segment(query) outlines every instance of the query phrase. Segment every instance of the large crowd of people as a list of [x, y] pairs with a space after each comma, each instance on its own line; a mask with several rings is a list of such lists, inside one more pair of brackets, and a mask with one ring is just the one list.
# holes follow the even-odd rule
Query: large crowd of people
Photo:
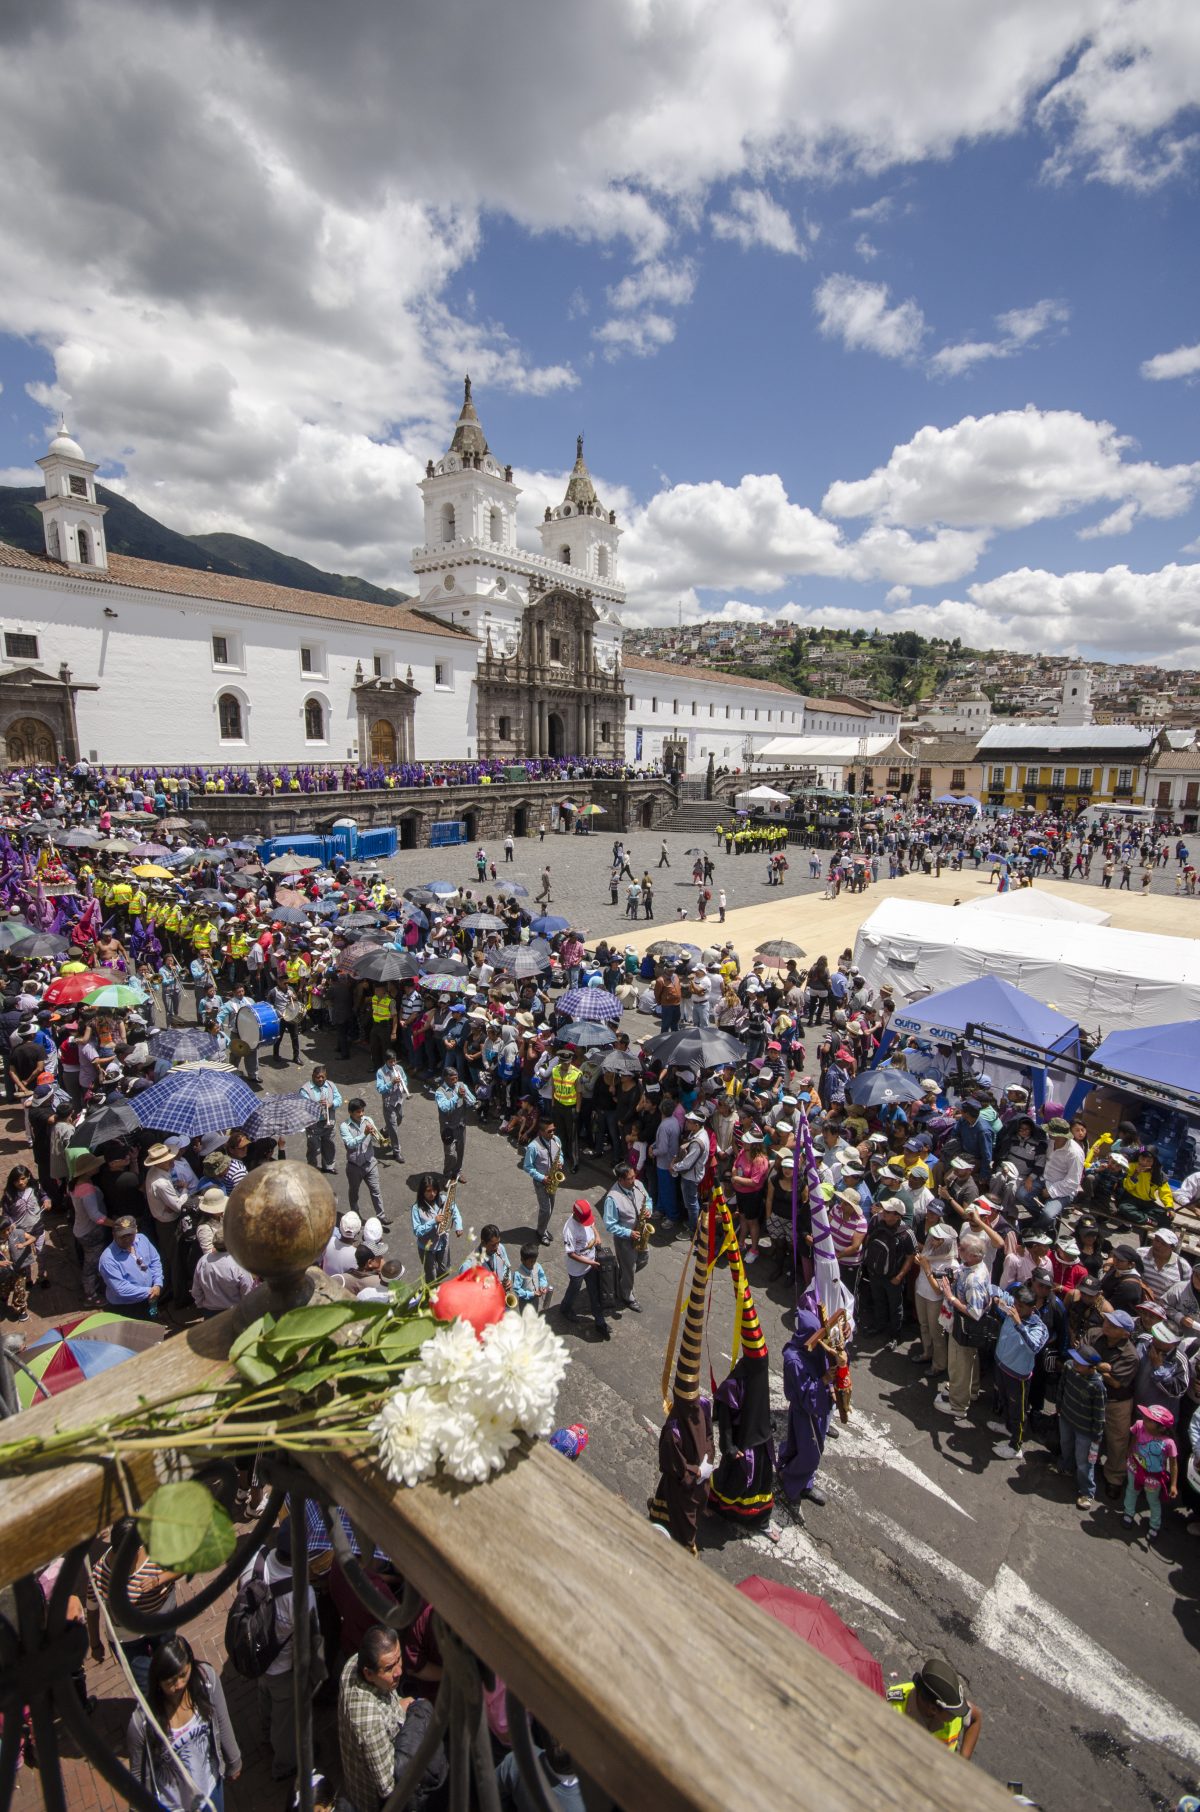
[[[169, 775], [114, 778], [87, 767], [26, 783], [0, 835], [7, 1101], [23, 1114], [31, 1160], [12, 1169], [0, 1200], [0, 1293], [18, 1323], [48, 1280], [46, 1238], [75, 1266], [76, 1302], [174, 1326], [237, 1304], [255, 1285], [222, 1240], [224, 1206], [247, 1173], [287, 1152], [346, 1182], [346, 1204], [322, 1264], [337, 1290], [376, 1301], [404, 1287], [379, 1169], [400, 1159], [408, 1114], [435, 1115], [442, 1157], [418, 1185], [408, 1214], [423, 1276], [481, 1263], [524, 1305], [602, 1341], [625, 1313], [642, 1313], [636, 1279], [653, 1252], [677, 1239], [702, 1260], [721, 1255], [741, 1280], [742, 1353], [711, 1403], [679, 1367], [649, 1514], [679, 1542], [695, 1547], [707, 1512], [746, 1530], [824, 1503], [819, 1470], [831, 1415], [849, 1401], [854, 1364], [897, 1345], [930, 1385], [930, 1408], [960, 1429], [995, 1435], [992, 1464], [1011, 1468], [1033, 1449], [1067, 1478], [1081, 1513], [1116, 1514], [1153, 1543], [1178, 1511], [1200, 1533], [1194, 1457], [1200, 1442], [1200, 1250], [1188, 1246], [1186, 1211], [1200, 1195], [1200, 1172], [1171, 1181], [1137, 1114], [1104, 1132], [1034, 1107], [1029, 1075], [989, 1076], [966, 1054], [901, 1038], [879, 1063], [895, 1002], [856, 971], [851, 952], [813, 958], [782, 943], [742, 951], [720, 932], [705, 946], [664, 939], [644, 952], [540, 913], [522, 886], [480, 877], [475, 888], [399, 891], [368, 865], [321, 866], [196, 834], [158, 806]], [[344, 1805], [376, 1812], [420, 1737], [442, 1667], [426, 1612], [401, 1633], [370, 1620], [333, 1566], [320, 1634], [335, 1689]], [[108, 1632], [144, 1676], [128, 1744], [137, 1767], [153, 1769], [163, 1805], [191, 1803], [171, 1783], [172, 1753], [212, 1802], [241, 1759], [218, 1679], [178, 1635], [161, 1645], [123, 1636], [105, 1611], [102, 1566], [90, 1617], [96, 1656]], [[1040, 859], [1019, 828], [985, 838], [965, 812], [867, 818], [831, 858], [836, 868], [994, 862], [1023, 877]], [[188, 1064], [207, 1061], [238, 1071], [267, 1107], [261, 1070], [269, 1049], [299, 1109], [290, 1134], [266, 1117], [195, 1135], [154, 1125], [137, 1100]], [[469, 1251], [456, 1194], [470, 1144], [507, 1139], [529, 1192], [525, 1235], [512, 1251], [492, 1220]], [[932, 1660], [896, 1705], [969, 1755], [982, 1722], [952, 1668]], [[789, 1423], [777, 1454], [753, 1293], [779, 1285], [801, 1301], [782, 1363]], [[290, 1595], [277, 1598], [279, 1651], [258, 1685], [276, 1775], [295, 1769], [290, 1707]], [[562, 1805], [582, 1804], [572, 1763], [547, 1731], [537, 1741]], [[257, 1561], [269, 1586], [291, 1576], [286, 1524]], [[1040, 823], [1032, 832], [1070, 866], [1092, 841]], [[135, 1573], [150, 1601], [167, 1604], [175, 1581], [147, 1561]], [[355, 1093], [332, 1082], [321, 1051], [363, 1067]], [[249, 1475], [238, 1507], [261, 1512], [264, 1483]], [[114, 838], [111, 812], [123, 807], [146, 817]], [[494, 1723], [502, 1791], [518, 1794]], [[398, 1598], [399, 1582], [384, 1568], [375, 1583]], [[428, 1804], [445, 1788], [434, 1765]]]

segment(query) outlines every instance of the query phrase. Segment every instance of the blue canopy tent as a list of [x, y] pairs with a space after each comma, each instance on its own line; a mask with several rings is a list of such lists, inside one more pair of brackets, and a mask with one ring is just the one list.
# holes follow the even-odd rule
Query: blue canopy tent
[[1139, 1084], [1166, 1089], [1176, 1096], [1188, 1093], [1200, 1101], [1200, 1090], [1190, 1087], [1188, 1079], [1200, 1078], [1200, 1020], [1188, 1020], [1113, 1032], [1095, 1049], [1085, 1068], [1090, 1081], [1080, 1081], [1069, 1105], [1073, 1107], [1087, 1094], [1094, 1081], [1110, 1080], [1136, 1089]]
[[979, 815], [983, 809], [979, 799], [972, 795], [959, 795], [948, 793], [935, 798], [934, 803], [940, 805], [967, 806], [971, 807], [975, 815]]
[[1079, 1057], [1079, 1030], [1076, 1022], [999, 977], [989, 974], [938, 992], [899, 1008], [893, 1015], [877, 1061], [882, 1058], [894, 1034], [905, 1034], [939, 1043], [957, 1043], [967, 1038], [969, 1028], [976, 1041], [996, 1056], [1016, 1061], [1030, 1069], [1035, 1103], [1040, 1110], [1045, 1101], [1047, 1061], [1057, 1056]]

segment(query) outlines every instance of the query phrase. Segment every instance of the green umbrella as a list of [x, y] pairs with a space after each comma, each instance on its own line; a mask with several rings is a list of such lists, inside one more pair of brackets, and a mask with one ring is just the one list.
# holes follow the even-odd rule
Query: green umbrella
[[146, 990], [139, 982], [110, 984], [94, 989], [84, 996], [85, 1004], [101, 1008], [122, 1009], [134, 1008], [145, 1003], [148, 998]]

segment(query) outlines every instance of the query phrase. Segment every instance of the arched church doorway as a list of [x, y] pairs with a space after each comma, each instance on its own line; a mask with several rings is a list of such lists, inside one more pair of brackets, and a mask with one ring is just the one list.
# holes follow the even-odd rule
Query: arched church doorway
[[653, 827], [654, 821], [655, 800], [649, 796], [642, 801], [640, 809], [640, 821], [642, 828], [649, 829]]
[[395, 765], [397, 760], [397, 740], [394, 726], [388, 720], [380, 719], [372, 725], [370, 735], [370, 755], [372, 763], [378, 765]]
[[478, 831], [479, 815], [477, 809], [471, 808], [464, 812], [463, 819], [465, 841], [469, 844], [476, 844], [478, 837]]
[[24, 718], [13, 721], [6, 734], [6, 755], [8, 763], [16, 766], [51, 765], [58, 761], [56, 737], [50, 727], [40, 720]]
[[563, 719], [557, 712], [550, 712], [547, 719], [548, 753], [551, 758], [560, 758], [566, 753], [565, 742], [565, 731]]
[[512, 816], [512, 833], [515, 838], [525, 838], [528, 834], [528, 806], [520, 805], [514, 808]]
[[420, 816], [417, 812], [411, 811], [402, 815], [398, 823], [398, 844], [400, 849], [414, 849], [419, 846]]

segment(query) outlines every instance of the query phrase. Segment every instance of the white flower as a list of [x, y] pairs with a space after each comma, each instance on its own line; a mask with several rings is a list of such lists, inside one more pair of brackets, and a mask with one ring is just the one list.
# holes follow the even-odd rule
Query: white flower
[[369, 1427], [377, 1438], [380, 1463], [392, 1482], [414, 1485], [434, 1473], [439, 1453], [439, 1426], [445, 1414], [443, 1407], [423, 1388], [411, 1389], [399, 1388], [387, 1399]]
[[444, 1469], [449, 1476], [465, 1483], [482, 1483], [494, 1472], [502, 1468], [508, 1454], [520, 1439], [510, 1416], [480, 1401], [471, 1409], [445, 1413], [440, 1426], [439, 1445]]
[[507, 1415], [512, 1423], [532, 1434], [548, 1432], [560, 1383], [570, 1358], [564, 1345], [529, 1304], [519, 1313], [510, 1312], [485, 1331], [481, 1349], [481, 1365], [470, 1383], [471, 1393], [499, 1415]]
[[410, 1387], [423, 1386], [446, 1397], [464, 1385], [479, 1371], [482, 1350], [469, 1322], [459, 1319], [442, 1326], [422, 1347], [420, 1358], [406, 1372], [406, 1382]]

